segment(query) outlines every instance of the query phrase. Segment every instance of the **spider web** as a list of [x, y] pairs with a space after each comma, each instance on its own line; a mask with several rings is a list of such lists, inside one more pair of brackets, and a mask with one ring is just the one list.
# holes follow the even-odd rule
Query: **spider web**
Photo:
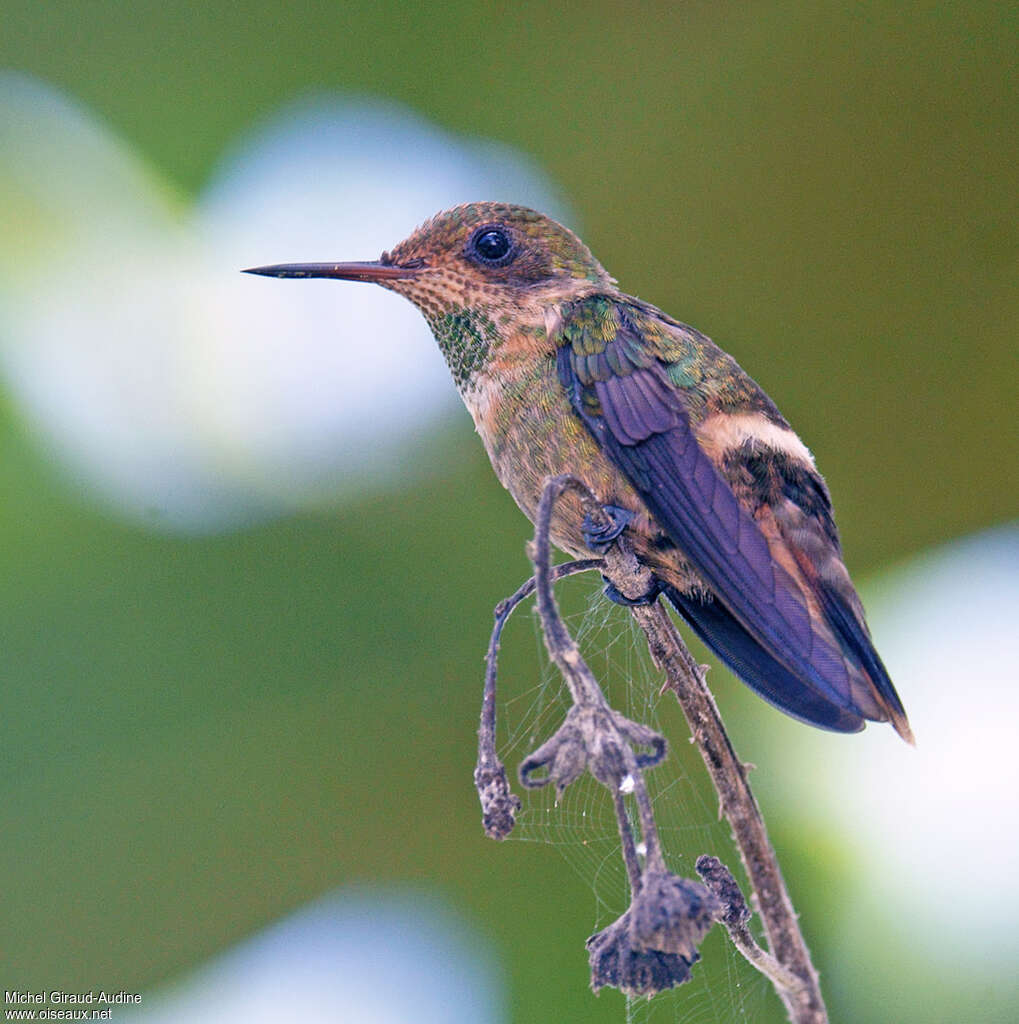
[[[644, 774], [668, 867], [681, 876], [697, 879], [693, 863], [703, 852], [719, 856], [743, 883], [739, 856], [731, 841], [728, 825], [719, 818], [717, 798], [673, 696], [661, 693], [662, 675], [650, 662], [645, 639], [628, 612], [606, 600], [590, 575], [555, 585], [564, 620], [612, 706], [633, 720], [665, 734], [670, 748], [664, 762]], [[611, 798], [604, 788], [585, 772], [557, 801], [554, 786], [522, 792], [523, 805], [510, 840], [554, 846], [567, 865], [592, 889], [594, 908], [589, 934], [607, 926], [628, 908], [629, 890]], [[736, 952], [721, 926], [714, 927], [701, 946], [702, 959], [694, 966], [690, 982], [649, 999], [627, 999], [619, 1018], [630, 1024], [719, 1024], [723, 1022], [784, 1020], [784, 1015], [769, 983]], [[521, 693], [516, 668], [500, 667], [498, 708], [501, 757], [512, 777], [521, 761], [555, 732], [570, 706], [569, 692], [545, 651], [537, 612], [530, 617], [540, 680]], [[510, 623], [503, 637], [503, 655], [520, 641], [523, 624]], [[639, 842], [640, 832], [630, 806], [632, 831]], [[526, 616], [526, 606], [516, 613], [522, 621]]]

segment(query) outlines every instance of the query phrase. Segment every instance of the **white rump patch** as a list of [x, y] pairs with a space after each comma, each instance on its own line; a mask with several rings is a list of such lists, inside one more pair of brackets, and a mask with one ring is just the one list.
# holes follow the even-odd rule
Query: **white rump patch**
[[715, 461], [720, 461], [726, 452], [743, 445], [749, 441], [758, 447], [780, 451], [813, 467], [814, 463], [812, 454], [794, 431], [774, 423], [762, 414], [757, 412], [741, 414], [714, 414], [705, 419], [697, 428], [697, 437], [702, 446]]

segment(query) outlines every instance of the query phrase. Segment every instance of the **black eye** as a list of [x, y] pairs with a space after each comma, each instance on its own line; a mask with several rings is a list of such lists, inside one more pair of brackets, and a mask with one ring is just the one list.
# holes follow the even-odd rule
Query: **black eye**
[[472, 252], [482, 263], [490, 265], [503, 265], [512, 259], [512, 245], [510, 237], [503, 229], [496, 227], [483, 227], [476, 232], [471, 241], [470, 247]]

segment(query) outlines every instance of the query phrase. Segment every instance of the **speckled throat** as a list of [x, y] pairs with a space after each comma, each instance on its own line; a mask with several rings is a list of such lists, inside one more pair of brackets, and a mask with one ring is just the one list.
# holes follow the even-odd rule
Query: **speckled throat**
[[477, 373], [486, 366], [503, 339], [496, 325], [488, 314], [478, 309], [452, 304], [443, 311], [427, 311], [426, 317], [459, 391], [463, 394], [469, 390]]

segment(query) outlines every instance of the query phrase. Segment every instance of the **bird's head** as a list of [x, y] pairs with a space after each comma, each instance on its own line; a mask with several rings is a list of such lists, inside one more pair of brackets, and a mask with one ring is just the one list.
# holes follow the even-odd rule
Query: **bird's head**
[[254, 268], [247, 272], [271, 276], [299, 278], [329, 278], [377, 283], [410, 299], [432, 323], [455, 309], [484, 310], [493, 320], [498, 313], [535, 309], [614, 287], [614, 282], [575, 234], [552, 219], [525, 207], [489, 202], [460, 205], [431, 218], [402, 242], [373, 262], [286, 264]]

